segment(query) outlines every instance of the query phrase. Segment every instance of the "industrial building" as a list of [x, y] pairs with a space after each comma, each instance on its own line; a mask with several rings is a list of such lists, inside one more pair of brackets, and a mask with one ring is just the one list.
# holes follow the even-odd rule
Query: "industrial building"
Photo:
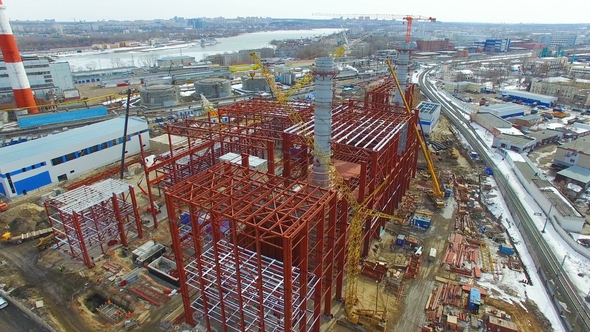
[[[293, 101], [286, 105], [263, 99], [246, 100], [220, 107], [217, 114], [234, 119], [230, 128], [219, 120], [191, 119], [168, 126], [168, 135], [185, 136], [191, 143], [183, 149], [172, 151], [145, 168], [146, 181], [164, 190], [181, 293], [187, 322], [194, 325], [200, 318], [208, 330], [221, 327], [230, 331], [320, 331], [321, 316], [332, 314], [332, 300], [344, 298], [344, 270], [347, 254], [349, 203], [329, 185], [330, 175], [324, 165], [308, 152], [306, 136], [314, 135], [317, 143], [331, 157], [338, 174], [349, 184], [351, 192], [361, 200], [377, 189], [369, 208], [392, 215], [416, 171], [418, 144], [416, 133], [412, 129], [419, 117], [390, 107], [393, 85], [391, 79], [366, 91], [370, 104], [352, 100], [335, 107], [331, 106], [334, 71], [319, 61], [316, 71], [316, 109], [309, 103]], [[370, 249], [370, 240], [377, 238], [386, 220], [377, 217], [364, 219], [360, 249], [365, 256]], [[304, 121], [304, 126], [294, 125], [289, 115], [294, 112]], [[383, 179], [389, 180], [381, 186]]]
[[572, 166], [579, 166], [586, 169], [590, 169], [590, 141], [585, 138], [580, 138], [574, 141], [567, 142], [562, 145], [557, 147], [557, 150], [554, 155], [553, 164], [559, 167], [566, 168]]
[[515, 90], [502, 90], [502, 97], [510, 97], [512, 100], [519, 101], [526, 104], [535, 104], [541, 106], [551, 107], [555, 106], [558, 98], [551, 96], [537, 94], [525, 91]]
[[484, 52], [496, 53], [503, 52], [508, 52], [510, 49], [510, 39], [487, 39], [483, 42], [475, 42], [474, 44], [478, 46], [482, 47]]
[[[69, 63], [65, 62], [54, 62], [50, 63], [48, 59], [44, 57], [32, 56], [23, 56], [22, 59], [26, 74], [33, 92], [36, 98], [54, 101], [54, 97], [59, 100], [70, 99], [79, 99], [79, 94], [75, 86]], [[14, 98], [12, 91], [11, 80], [4, 59], [0, 59], [0, 97], [3, 103], [11, 102]]]
[[488, 106], [482, 107], [481, 106], [480, 111], [481, 111], [493, 114], [503, 119], [514, 117], [523, 116], [528, 109], [524, 106], [520, 105], [511, 103], [507, 103], [505, 104], [496, 104]]
[[82, 260], [87, 267], [93, 267], [93, 258], [105, 254], [109, 247], [120, 242], [124, 246], [128, 246], [128, 240], [132, 237], [142, 237], [142, 229], [141, 220], [139, 216], [133, 186], [117, 180], [108, 179], [89, 186], [81, 186], [45, 201], [46, 212], [53, 231], [57, 248], [77, 259]]
[[493, 138], [492, 148], [499, 148], [514, 151], [521, 153], [529, 152], [533, 150], [536, 145], [536, 139], [528, 136], [522, 135], [517, 135], [501, 134]]
[[428, 135], [432, 132], [438, 123], [440, 117], [441, 105], [437, 103], [422, 101], [416, 108], [419, 112], [419, 121], [420, 125], [419, 127], [423, 134]]
[[[68, 180], [94, 170], [98, 167], [112, 163], [121, 159], [121, 148], [125, 119], [121, 117], [87, 126], [74, 129], [22, 143], [0, 148], [0, 194], [10, 198], [21, 195], [50, 184]], [[130, 156], [140, 152], [139, 134], [145, 148], [149, 148], [149, 137], [147, 121], [132, 116], [129, 120], [126, 148], [126, 155]]]

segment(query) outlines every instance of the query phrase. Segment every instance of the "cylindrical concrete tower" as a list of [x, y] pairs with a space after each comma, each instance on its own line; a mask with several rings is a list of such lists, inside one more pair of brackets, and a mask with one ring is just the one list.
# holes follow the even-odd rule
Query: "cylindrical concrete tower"
[[0, 1], [0, 48], [5, 61], [8, 74], [11, 81], [13, 92], [17, 107], [27, 109], [29, 114], [36, 114], [38, 111], [34, 98], [25, 70], [9, 21], [4, 4]]
[[400, 85], [401, 91], [392, 90], [395, 94], [393, 100], [394, 106], [404, 106], [402, 94], [405, 94], [408, 73], [409, 59], [409, 45], [404, 45], [399, 51], [396, 63], [397, 64], [396, 69], [397, 75]]
[[[314, 74], [315, 78], [315, 99], [314, 122], [314, 136], [315, 142], [313, 167], [311, 180], [312, 184], [323, 187], [328, 187], [330, 183], [329, 164], [331, 153], [331, 129], [332, 111], [333, 89], [333, 80], [335, 74], [334, 60], [331, 58], [316, 58], [316, 65]], [[327, 156], [328, 158], [322, 157]]]

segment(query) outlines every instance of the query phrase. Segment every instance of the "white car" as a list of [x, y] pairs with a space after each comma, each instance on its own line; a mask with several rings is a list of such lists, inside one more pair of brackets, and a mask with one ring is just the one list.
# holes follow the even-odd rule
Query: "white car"
[[0, 309], [3, 309], [7, 307], [8, 305], [8, 303], [4, 298], [0, 297]]

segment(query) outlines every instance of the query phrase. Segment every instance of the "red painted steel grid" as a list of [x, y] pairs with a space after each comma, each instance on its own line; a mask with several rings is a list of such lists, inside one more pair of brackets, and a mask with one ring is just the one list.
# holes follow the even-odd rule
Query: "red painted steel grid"
[[[216, 316], [220, 322], [227, 322], [221, 327], [225, 331], [248, 331], [254, 328], [266, 331], [291, 331], [293, 326], [302, 331], [319, 331], [324, 282], [317, 280], [311, 291], [306, 289], [307, 281], [326, 275], [326, 270], [334, 271], [333, 256], [328, 248], [334, 246], [330, 235], [335, 233], [337, 226], [337, 200], [335, 192], [311, 186], [303, 182], [292, 181], [287, 185], [280, 177], [251, 170], [247, 167], [220, 163], [175, 185], [166, 194], [166, 199], [177, 266], [180, 273], [181, 291], [188, 322], [194, 324], [194, 305], [203, 307], [208, 330]], [[272, 281], [262, 282], [263, 270], [270, 269], [268, 259], [275, 260], [284, 264], [281, 277], [284, 286], [277, 292]], [[244, 251], [255, 253], [255, 275], [249, 276], [248, 280], [241, 280], [244, 267], [240, 268], [243, 258], [239, 253]], [[220, 266], [204, 258], [213, 251], [214, 262], [220, 262], [231, 251], [235, 266]], [[178, 220], [181, 212], [190, 212], [190, 228]], [[284, 298], [282, 306], [265, 302], [263, 292], [270, 298]], [[244, 292], [257, 292], [258, 303], [248, 303], [248, 296]], [[223, 221], [229, 221], [229, 232], [221, 234]], [[200, 275], [211, 276], [205, 270], [218, 275], [210, 281]], [[254, 288], [248, 288], [249, 280], [258, 280]], [[219, 296], [211, 295], [211, 287], [219, 292]], [[278, 327], [273, 322], [279, 318], [283, 321]], [[227, 302], [218, 300], [224, 296], [228, 298]], [[232, 284], [222, 284], [228, 280], [234, 280]], [[219, 310], [208, 307], [220, 305]], [[296, 294], [291, 294], [290, 289], [297, 290]], [[228, 302], [239, 304], [236, 308]], [[276, 317], [268, 318], [269, 312]], [[251, 310], [257, 315], [248, 315]], [[199, 223], [199, 214], [203, 221]], [[312, 310], [307, 310], [311, 303]]]

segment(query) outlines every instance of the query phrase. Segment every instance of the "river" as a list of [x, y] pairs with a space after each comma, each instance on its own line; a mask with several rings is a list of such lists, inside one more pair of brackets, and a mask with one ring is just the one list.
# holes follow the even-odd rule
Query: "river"
[[66, 56], [59, 56], [56, 61], [66, 61], [70, 63], [72, 71], [82, 71], [90, 68], [105, 69], [119, 66], [142, 66], [145, 60], [147, 54], [157, 54], [159, 58], [182, 55], [187, 56], [194, 56], [198, 62], [207, 56], [222, 53], [230, 53], [248, 49], [257, 49], [265, 47], [269, 47], [272, 40], [278, 40], [304, 38], [328, 35], [339, 31], [342, 29], [313, 29], [311, 30], [290, 30], [259, 32], [244, 34], [232, 37], [222, 38], [217, 38], [218, 44], [210, 46], [202, 47], [196, 42], [193, 44], [185, 44], [184, 47], [148, 49], [118, 53], [111, 52], [80, 54], [74, 54]]

